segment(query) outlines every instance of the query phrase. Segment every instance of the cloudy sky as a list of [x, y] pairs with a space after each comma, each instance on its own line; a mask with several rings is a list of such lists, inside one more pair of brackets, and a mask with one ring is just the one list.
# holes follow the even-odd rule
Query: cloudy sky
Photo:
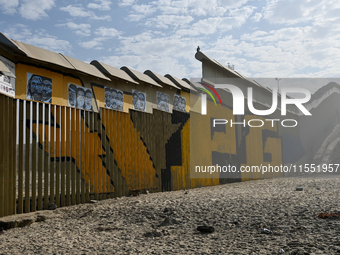
[[14, 39], [71, 56], [83, 61], [99, 60], [116, 67], [127, 66], [142, 72], [149, 69], [163, 75], [169, 73], [180, 78], [201, 77], [201, 63], [194, 58], [198, 44], [202, 52], [224, 64], [230, 63], [235, 65], [235, 70], [249, 77], [340, 77], [340, 2], [333, 0], [324, 1], [318, 0], [269, 0], [265, 1], [249, 0], [159, 0], [150, 1], [134, 0], [85, 0], [81, 1], [51, 0], [0, 0], [1, 17], [0, 22], [1, 32]]

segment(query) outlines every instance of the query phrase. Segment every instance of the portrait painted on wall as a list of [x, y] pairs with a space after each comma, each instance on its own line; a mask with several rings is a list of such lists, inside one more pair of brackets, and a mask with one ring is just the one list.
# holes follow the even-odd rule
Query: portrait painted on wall
[[164, 93], [158, 92], [157, 93], [157, 109], [164, 111], [170, 112], [170, 99], [169, 95]]
[[69, 83], [68, 94], [69, 107], [70, 106], [75, 107], [79, 109], [82, 109], [92, 111], [92, 93], [91, 89], [86, 88]]
[[50, 78], [34, 74], [28, 73], [27, 74], [27, 94], [26, 98], [32, 100], [38, 101], [46, 103], [51, 103], [52, 101], [52, 79]]
[[10, 72], [9, 73], [5, 72], [0, 72], [0, 93], [2, 93], [8, 96], [14, 97], [15, 95], [15, 64], [11, 61], [7, 59], [2, 56], [0, 56], [0, 61], [8, 68]]
[[105, 87], [105, 106], [106, 108], [115, 110], [119, 111], [123, 111], [123, 91], [114, 89], [112, 88]]
[[134, 90], [132, 90], [133, 102], [133, 109], [142, 111], [146, 111], [146, 95], [145, 93]]
[[173, 108], [174, 110], [186, 112], [186, 100], [185, 98], [178, 95], [175, 95]]

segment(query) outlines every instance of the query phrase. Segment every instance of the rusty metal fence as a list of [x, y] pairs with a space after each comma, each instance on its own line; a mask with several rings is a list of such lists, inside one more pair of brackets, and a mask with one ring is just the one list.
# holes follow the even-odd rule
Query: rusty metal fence
[[[127, 194], [128, 190], [115, 161], [109, 138], [120, 140], [119, 137], [113, 137], [112, 127], [119, 128], [120, 123], [112, 121], [113, 117], [113, 111], [105, 110], [98, 113], [67, 107], [10, 98], [0, 94], [1, 131], [0, 136], [0, 217], [17, 213], [25, 213], [48, 208], [50, 203], [54, 203], [59, 207], [87, 202], [91, 199], [104, 199]], [[116, 193], [113, 187], [116, 182]], [[103, 121], [109, 127], [103, 126]], [[111, 126], [108, 121], [112, 120]]]
[[108, 109], [100, 109], [99, 113], [46, 103], [15, 99], [0, 94], [0, 115], [1, 120], [0, 129], [0, 217], [20, 213], [25, 213], [48, 209], [51, 202], [59, 207], [84, 203], [92, 199], [98, 200], [127, 195], [136, 190], [155, 192], [200, 186], [212, 184], [199, 182], [191, 182], [189, 178], [189, 149], [189, 113], [177, 112], [170, 113], [154, 109], [153, 114], [131, 110], [127, 113]]

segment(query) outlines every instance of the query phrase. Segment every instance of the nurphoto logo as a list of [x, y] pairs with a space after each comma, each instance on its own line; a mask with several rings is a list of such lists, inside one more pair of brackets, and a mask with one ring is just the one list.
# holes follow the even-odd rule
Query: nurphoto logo
[[[294, 104], [305, 115], [312, 115], [302, 104], [308, 102], [311, 98], [311, 93], [307, 89], [301, 88], [281, 88], [281, 115], [285, 117], [287, 110], [287, 104]], [[241, 89], [234, 85], [228, 84], [216, 84], [214, 88], [222, 88], [229, 89], [232, 94], [233, 100], [233, 115], [244, 115], [244, 95]], [[272, 93], [272, 105], [270, 109], [264, 110], [258, 110], [254, 108], [253, 103], [253, 88], [249, 87], [247, 89], [247, 101], [248, 107], [251, 113], [262, 116], [269, 115], [275, 112], [277, 108], [278, 104], [278, 94], [277, 88], [273, 88]], [[206, 94], [202, 94], [202, 101], [201, 114], [206, 116], [207, 112], [207, 99]], [[287, 93], [300, 93], [306, 96], [303, 98], [287, 98]], [[205, 84], [203, 85], [207, 86], [215, 93], [219, 100], [221, 105], [223, 105], [219, 95], [213, 87]], [[216, 101], [212, 95], [209, 91], [205, 89], [201, 89], [211, 96], [216, 106]]]

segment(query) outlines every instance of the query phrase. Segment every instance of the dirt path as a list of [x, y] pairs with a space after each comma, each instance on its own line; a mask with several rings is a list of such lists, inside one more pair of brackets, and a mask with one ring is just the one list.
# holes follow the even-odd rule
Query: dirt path
[[[340, 219], [321, 219], [316, 216], [322, 212], [340, 212], [340, 178], [316, 179], [288, 178], [283, 179], [252, 181], [189, 190], [187, 195], [184, 191], [166, 192], [107, 200], [92, 204], [86, 204], [62, 208], [52, 211], [53, 218], [23, 228], [11, 229], [0, 235], [0, 254], [278, 254], [282, 248], [286, 254], [340, 254]], [[195, 229], [201, 225], [207, 225], [215, 227], [215, 233], [203, 234]], [[262, 234], [258, 232], [259, 225], [272, 231], [272, 234]], [[304, 188], [297, 192], [296, 188]]]

